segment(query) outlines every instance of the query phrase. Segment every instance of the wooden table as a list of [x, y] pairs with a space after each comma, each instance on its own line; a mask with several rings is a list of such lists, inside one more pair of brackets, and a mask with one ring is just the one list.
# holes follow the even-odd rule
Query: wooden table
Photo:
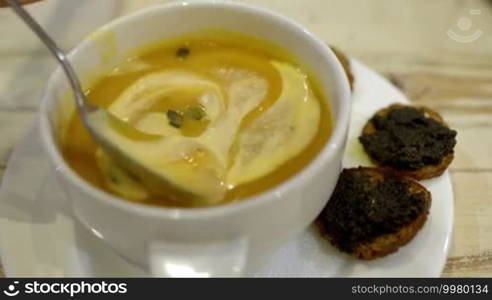
[[[452, 128], [458, 130], [458, 145], [451, 169], [455, 198], [455, 221], [451, 252], [442, 276], [492, 276], [492, 0], [433, 0], [376, 0], [249, 0], [240, 2], [254, 3], [277, 11], [299, 21], [321, 38], [384, 74], [414, 102], [428, 106], [442, 114]], [[0, 175], [7, 164], [11, 150], [35, 114], [42, 88], [54, 64], [37, 41], [7, 9], [0, 9]], [[115, 17], [148, 5], [164, 1], [148, 0], [131, 1], [127, 0], [46, 0], [29, 8], [67, 50], [95, 28]], [[465, 40], [459, 41], [455, 34], [460, 34]]]

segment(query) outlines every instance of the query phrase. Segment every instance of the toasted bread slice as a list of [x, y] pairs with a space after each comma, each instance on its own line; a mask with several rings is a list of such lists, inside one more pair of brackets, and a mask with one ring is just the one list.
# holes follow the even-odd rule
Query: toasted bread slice
[[330, 47], [340, 62], [346, 74], [351, 90], [353, 90], [354, 81], [354, 77], [351, 71], [351, 67], [349, 59], [348, 59], [344, 53], [335, 47], [331, 46]]
[[[371, 158], [377, 165], [391, 169], [403, 176], [407, 176], [419, 180], [427, 179], [440, 176], [448, 167], [453, 160], [454, 156], [453, 151], [442, 158], [439, 164], [428, 164], [415, 170], [400, 168], [385, 164], [382, 163], [376, 159], [369, 153], [368, 153]], [[441, 116], [437, 113], [426, 107], [421, 106], [416, 108], [424, 113], [425, 117], [433, 119], [445, 127], [449, 128]], [[408, 105], [398, 104], [394, 104], [378, 111], [375, 115], [383, 116], [387, 116], [390, 111], [401, 108], [408, 107]], [[362, 132], [362, 136], [373, 134], [377, 131], [372, 119], [372, 117], [364, 127]]]
[[331, 198], [316, 222], [323, 236], [327, 238], [333, 245], [342, 251], [358, 259], [369, 260], [384, 256], [394, 252], [411, 241], [424, 224], [431, 206], [431, 194], [427, 189], [411, 178], [403, 177], [383, 168], [363, 168], [359, 167], [343, 171]]

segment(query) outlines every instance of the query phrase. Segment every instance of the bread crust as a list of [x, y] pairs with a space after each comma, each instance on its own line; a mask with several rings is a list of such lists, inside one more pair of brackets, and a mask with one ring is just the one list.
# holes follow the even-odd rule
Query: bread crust
[[335, 47], [334, 46], [330, 46], [330, 47], [340, 62], [346, 74], [350, 87], [351, 91], [353, 91], [354, 79], [354, 77], [351, 71], [351, 68], [350, 61], [344, 53]]
[[[417, 180], [421, 180], [428, 179], [440, 176], [450, 165], [454, 158], [454, 154], [451, 153], [444, 157], [439, 165], [428, 165], [416, 170], [407, 170], [394, 168], [390, 166], [380, 166], [385, 168], [390, 169], [402, 176], [405, 176], [413, 178]], [[424, 112], [427, 117], [431, 118], [445, 126], [450, 128], [439, 114], [426, 107], [422, 106], [416, 106], [416, 108]], [[386, 116], [391, 110], [406, 107], [409, 105], [397, 104], [393, 104], [379, 111], [374, 115]], [[366, 135], [374, 133], [376, 130], [371, 118], [364, 127], [362, 131], [362, 135]], [[372, 161], [377, 165], [381, 165], [381, 163], [369, 155]]]
[[[381, 235], [372, 241], [359, 245], [355, 250], [348, 254], [352, 257], [363, 260], [370, 260], [385, 256], [395, 252], [401, 247], [409, 243], [424, 225], [427, 219], [432, 202], [431, 194], [426, 188], [416, 181], [410, 178], [398, 175], [390, 170], [382, 168], [374, 168], [361, 167], [348, 170], [351, 172], [362, 172], [368, 175], [375, 181], [379, 181], [383, 180], [389, 176], [393, 176], [399, 180], [403, 181], [409, 184], [411, 193], [423, 193], [426, 205], [422, 212], [411, 222], [394, 233]], [[321, 221], [317, 220], [315, 223], [323, 237], [324, 237], [333, 245], [337, 247], [336, 243], [329, 234], [327, 234]]]

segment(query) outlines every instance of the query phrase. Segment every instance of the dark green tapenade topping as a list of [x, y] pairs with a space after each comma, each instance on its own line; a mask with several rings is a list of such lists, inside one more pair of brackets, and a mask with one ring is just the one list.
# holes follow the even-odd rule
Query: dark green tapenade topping
[[412, 107], [402, 107], [391, 109], [386, 116], [375, 115], [371, 120], [374, 125], [376, 130], [374, 133], [362, 135], [359, 139], [367, 153], [375, 160], [383, 166], [388, 166], [400, 169], [412, 170], [416, 170], [428, 165], [439, 165], [444, 157], [452, 153], [456, 142], [456, 131], [450, 129], [433, 119], [425, 116], [424, 112], [419, 109]]
[[426, 208], [426, 201], [423, 193], [411, 193], [410, 184], [386, 173], [384, 180], [376, 181], [366, 173], [353, 170], [344, 170], [341, 174], [331, 198], [318, 219], [326, 233], [332, 238], [332, 242], [338, 246], [341, 250], [351, 254], [360, 244], [370, 243], [379, 236], [396, 232], [416, 219]]

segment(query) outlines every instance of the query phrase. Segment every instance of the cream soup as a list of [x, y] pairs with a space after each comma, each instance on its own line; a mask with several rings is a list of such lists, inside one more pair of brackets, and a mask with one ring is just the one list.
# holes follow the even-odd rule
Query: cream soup
[[148, 189], [142, 179], [127, 173], [97, 146], [86, 131], [76, 113], [72, 118], [63, 142], [63, 153], [70, 166], [82, 177], [94, 185], [127, 200], [147, 204], [176, 207], [190, 207], [216, 205], [240, 200], [267, 190], [293, 176], [314, 159], [329, 138], [331, 131], [331, 122], [327, 98], [318, 87], [315, 77], [285, 50], [264, 41], [230, 32], [192, 34], [140, 49], [108, 74], [98, 80], [85, 92], [92, 103], [107, 109], [110, 113], [139, 131], [156, 138], [149, 140], [142, 140], [120, 132], [116, 127], [108, 126], [106, 130], [120, 146], [157, 172], [171, 179], [174, 185], [190, 192], [194, 199], [179, 199], [164, 187], [157, 193]]

